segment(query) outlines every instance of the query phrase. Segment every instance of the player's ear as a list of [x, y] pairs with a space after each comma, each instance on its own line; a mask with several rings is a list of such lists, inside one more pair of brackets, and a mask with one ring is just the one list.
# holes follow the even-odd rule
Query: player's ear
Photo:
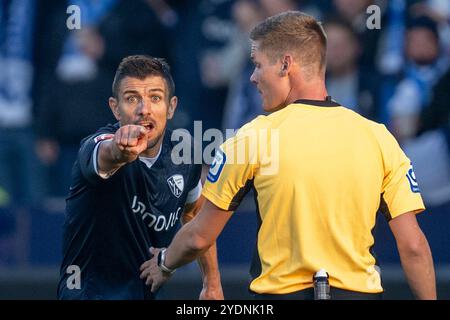
[[120, 121], [120, 114], [119, 110], [118, 103], [117, 99], [113, 97], [110, 97], [108, 101], [109, 105], [110, 108], [116, 119], [116, 120]]
[[176, 96], [174, 96], [170, 99], [169, 104], [167, 116], [167, 119], [172, 119], [175, 112], [177, 106], [178, 100]]

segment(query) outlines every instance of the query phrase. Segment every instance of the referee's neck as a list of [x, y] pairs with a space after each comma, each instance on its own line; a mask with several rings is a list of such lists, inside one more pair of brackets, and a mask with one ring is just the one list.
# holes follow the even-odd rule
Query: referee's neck
[[325, 85], [325, 81], [322, 79], [314, 79], [307, 82], [303, 82], [302, 84], [296, 85], [293, 86], [292, 91], [290, 95], [286, 105], [288, 105], [298, 100], [310, 100], [325, 101], [328, 95], [328, 93]]

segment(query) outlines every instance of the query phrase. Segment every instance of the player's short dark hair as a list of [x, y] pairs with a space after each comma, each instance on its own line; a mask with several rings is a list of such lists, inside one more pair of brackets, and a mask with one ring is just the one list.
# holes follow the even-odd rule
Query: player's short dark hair
[[250, 39], [254, 41], [260, 41], [260, 49], [265, 51], [269, 57], [274, 61], [279, 57], [288, 51], [292, 52], [304, 66], [308, 66], [317, 65], [320, 70], [324, 70], [326, 63], [326, 48], [327, 42], [326, 35], [321, 24], [314, 18], [299, 11], [288, 11], [268, 18], [256, 26], [251, 32]]
[[113, 97], [118, 98], [120, 84], [122, 79], [128, 76], [142, 80], [149, 76], [161, 76], [166, 82], [168, 89], [169, 99], [174, 96], [175, 90], [175, 85], [170, 72], [170, 66], [164, 59], [143, 55], [132, 55], [124, 58], [119, 65], [114, 78], [112, 86]]

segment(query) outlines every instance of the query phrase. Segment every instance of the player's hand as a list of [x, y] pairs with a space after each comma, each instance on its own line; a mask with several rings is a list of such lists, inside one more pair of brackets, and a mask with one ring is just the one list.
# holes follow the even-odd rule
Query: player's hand
[[217, 286], [206, 286], [204, 285], [199, 297], [199, 300], [224, 300], [223, 289], [222, 291], [222, 287], [220, 284]]
[[150, 252], [154, 257], [148, 260], [141, 265], [140, 270], [141, 271], [140, 278], [145, 279], [145, 283], [147, 286], [151, 286], [151, 292], [154, 293], [167, 281], [168, 281], [171, 276], [171, 274], [164, 272], [158, 267], [157, 262], [157, 258], [159, 253], [161, 249], [154, 248], [150, 248]]
[[140, 153], [141, 153], [147, 149], [147, 140], [148, 130], [144, 126], [136, 125], [126, 125], [119, 128], [114, 135], [112, 148], [113, 158], [119, 162], [123, 162], [128, 163], [136, 160]]

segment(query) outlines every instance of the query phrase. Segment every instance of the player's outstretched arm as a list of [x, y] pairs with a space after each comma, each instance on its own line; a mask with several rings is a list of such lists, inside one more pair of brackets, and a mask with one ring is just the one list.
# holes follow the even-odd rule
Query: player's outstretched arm
[[114, 135], [113, 139], [101, 142], [98, 153], [98, 168], [99, 172], [107, 174], [115, 171], [125, 164], [136, 160], [140, 153], [141, 153], [147, 149], [147, 130], [145, 127], [138, 125], [126, 125], [119, 128]]
[[395, 237], [403, 269], [410, 287], [417, 299], [436, 299], [436, 284], [435, 275], [431, 251], [426, 238], [419, 226], [414, 212], [408, 212], [394, 218], [389, 222], [390, 227]]
[[[216, 243], [214, 243], [204, 254], [197, 259], [202, 275], [203, 283], [203, 287], [199, 297], [200, 300], [223, 300], [224, 298], [221, 282], [217, 256]], [[186, 204], [182, 218], [182, 223], [185, 224], [192, 220], [199, 211], [204, 202], [205, 198], [202, 196], [194, 203], [190, 204]]]

